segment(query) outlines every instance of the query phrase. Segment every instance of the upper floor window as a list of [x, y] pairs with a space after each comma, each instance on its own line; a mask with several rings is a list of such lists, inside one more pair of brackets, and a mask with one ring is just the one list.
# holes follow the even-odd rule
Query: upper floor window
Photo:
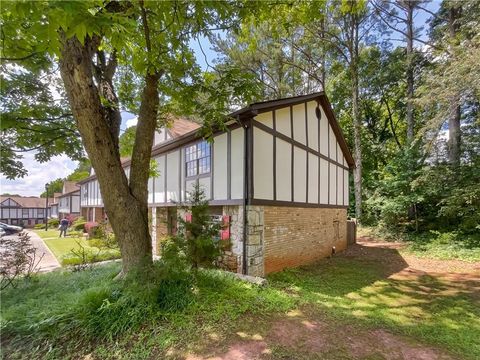
[[82, 190], [83, 188], [83, 197], [86, 198], [88, 197], [88, 182], [87, 184], [83, 185]]
[[210, 173], [211, 163], [211, 150], [210, 145], [205, 140], [196, 144], [187, 147], [185, 151], [186, 172], [186, 176], [189, 177]]

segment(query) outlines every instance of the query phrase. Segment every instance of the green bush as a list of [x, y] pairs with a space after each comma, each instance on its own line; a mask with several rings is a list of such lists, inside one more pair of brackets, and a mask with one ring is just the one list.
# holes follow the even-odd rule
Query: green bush
[[58, 227], [59, 225], [59, 219], [57, 218], [51, 218], [53, 219], [49, 219], [48, 222], [49, 227]]
[[43, 229], [45, 228], [45, 224], [35, 224], [34, 227], [34, 229]]
[[77, 254], [70, 253], [62, 257], [61, 262], [62, 266], [70, 266], [81, 265], [85, 263], [92, 263], [109, 260], [117, 259], [121, 257], [120, 251], [111, 250], [109, 251], [98, 251], [87, 249], [84, 257]]
[[83, 234], [84, 230], [84, 229], [86, 222], [77, 222], [72, 224], [72, 228], [76, 231], [82, 231]]
[[220, 254], [220, 245], [217, 239], [220, 228], [220, 224], [212, 223], [210, 214], [208, 201], [202, 188], [197, 183], [192, 191], [189, 193], [187, 206], [183, 209], [191, 214], [189, 221], [181, 218], [178, 219], [179, 225], [179, 230], [176, 236], [172, 238], [181, 252], [185, 255], [192, 268], [196, 270], [199, 266], [206, 267], [212, 267]]

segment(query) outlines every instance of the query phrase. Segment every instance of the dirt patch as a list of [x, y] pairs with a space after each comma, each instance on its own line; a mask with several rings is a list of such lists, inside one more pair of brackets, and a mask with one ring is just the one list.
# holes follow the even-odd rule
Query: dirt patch
[[[338, 359], [439, 360], [458, 359], [458, 356], [452, 356], [440, 348], [424, 344], [413, 338], [393, 333], [382, 328], [367, 329], [354, 323], [340, 321], [328, 315], [328, 310], [321, 310], [312, 306], [305, 307], [285, 314], [267, 318], [255, 319], [247, 317], [238, 331], [234, 334], [228, 334], [226, 342], [214, 344], [201, 355], [190, 355], [185, 359], [192, 360], [301, 359]], [[480, 273], [477, 269], [480, 264], [465, 263], [460, 261], [448, 261], [423, 259], [397, 253], [406, 245], [399, 243], [388, 243], [362, 239], [359, 243], [350, 247], [339, 256], [349, 257], [359, 260], [371, 261], [380, 264], [385, 277], [390, 279], [404, 293], [413, 292], [427, 298], [464, 294], [471, 296], [480, 301]]]
[[[385, 242], [369, 237], [360, 237], [356, 244], [349, 247], [342, 255], [345, 256], [378, 261], [390, 268], [398, 266], [398, 261], [403, 261], [407, 264], [408, 268], [426, 272], [436, 275], [457, 273], [458, 274], [472, 274], [480, 278], [480, 262], [467, 262], [459, 260], [445, 260], [424, 258], [420, 258], [412, 254], [402, 252], [401, 260], [395, 254], [404, 249], [408, 245], [400, 242]], [[379, 257], [380, 252], [382, 256]]]

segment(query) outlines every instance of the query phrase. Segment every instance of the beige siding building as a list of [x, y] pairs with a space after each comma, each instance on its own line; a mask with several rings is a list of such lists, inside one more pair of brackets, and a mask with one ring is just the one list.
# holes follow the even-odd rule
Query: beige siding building
[[[188, 193], [197, 182], [203, 189], [211, 206], [211, 214], [222, 220], [227, 230], [221, 236], [225, 242], [221, 264], [232, 271], [261, 276], [288, 267], [301, 265], [331, 254], [333, 248], [338, 252], [346, 247], [346, 225], [349, 194], [349, 170], [355, 164], [324, 92], [253, 104], [230, 115], [226, 131], [215, 134], [213, 143], [209, 144], [197, 135], [197, 125], [182, 119], [175, 121], [172, 129], [164, 129], [155, 134], [155, 144], [152, 150], [152, 158], [156, 161], [160, 176], [149, 179], [149, 199], [154, 253], [158, 253], [160, 240], [175, 231], [177, 217], [182, 216], [177, 209], [178, 204], [185, 202]], [[94, 175], [80, 182], [82, 215], [92, 222], [105, 217], [100, 189], [96, 179]], [[127, 176], [129, 172], [129, 160], [124, 163]]]

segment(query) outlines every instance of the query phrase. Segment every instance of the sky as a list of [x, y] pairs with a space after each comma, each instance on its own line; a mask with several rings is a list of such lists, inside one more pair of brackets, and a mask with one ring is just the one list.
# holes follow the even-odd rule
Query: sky
[[[65, 155], [55, 157], [45, 163], [39, 163], [34, 158], [34, 152], [24, 153], [23, 163], [28, 170], [28, 175], [23, 178], [12, 180], [7, 180], [2, 174], [0, 177], [0, 193], [18, 194], [24, 196], [37, 196], [44, 191], [45, 184], [58, 178], [63, 178], [69, 175], [76, 168], [77, 163], [71, 160]], [[206, 71], [208, 64], [212, 65], [213, 61], [216, 57], [216, 53], [211, 49], [211, 45], [207, 38], [201, 37], [197, 40], [192, 40], [190, 44], [196, 55], [198, 64]], [[121, 132], [125, 131], [125, 129], [136, 124], [137, 119], [135, 115], [127, 112], [122, 112], [122, 117]], [[417, 25], [424, 24], [426, 20], [429, 16], [426, 13], [422, 12], [416, 16], [415, 21]], [[441, 1], [435, 0], [427, 5], [428, 9], [432, 11], [436, 11]]]

